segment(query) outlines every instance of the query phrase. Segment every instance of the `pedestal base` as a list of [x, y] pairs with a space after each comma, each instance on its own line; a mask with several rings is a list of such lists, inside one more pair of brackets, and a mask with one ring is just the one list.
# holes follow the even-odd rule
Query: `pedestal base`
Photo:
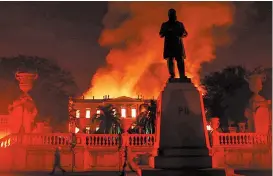
[[152, 159], [154, 163], [154, 164], [153, 168], [170, 169], [174, 169], [185, 168], [189, 169], [190, 168], [211, 168], [211, 164], [212, 160], [210, 156], [198, 156], [180, 157], [175, 156], [169, 157], [171, 156], [166, 157], [162, 156], [157, 156], [153, 158]]
[[223, 169], [179, 169], [181, 170], [170, 169], [166, 170], [162, 169], [154, 169], [147, 167], [140, 167], [137, 171], [138, 176], [225, 176], [225, 170]]
[[158, 156], [154, 156], [149, 158], [149, 163], [150, 167], [154, 168], [169, 169], [192, 168], [200, 169], [205, 168], [211, 168], [212, 166], [212, 159], [210, 155], [209, 157], [209, 152], [207, 148], [206, 147], [202, 148], [186, 147], [182, 147], [184, 148], [169, 148], [159, 149], [158, 154]]

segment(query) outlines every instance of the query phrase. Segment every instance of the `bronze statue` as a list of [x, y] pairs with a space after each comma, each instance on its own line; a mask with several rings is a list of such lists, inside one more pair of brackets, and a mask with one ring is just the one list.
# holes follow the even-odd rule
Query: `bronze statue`
[[175, 59], [177, 63], [177, 66], [179, 71], [180, 79], [188, 79], [185, 75], [185, 69], [184, 60], [186, 56], [183, 43], [182, 38], [187, 37], [188, 34], [182, 22], [177, 21], [176, 11], [174, 9], [170, 9], [168, 12], [169, 20], [161, 25], [161, 28], [159, 33], [161, 38], [165, 37], [164, 48], [164, 52], [163, 54], [165, 59], [167, 60], [168, 68], [170, 76], [170, 80], [175, 78], [174, 68], [174, 64], [173, 60]]

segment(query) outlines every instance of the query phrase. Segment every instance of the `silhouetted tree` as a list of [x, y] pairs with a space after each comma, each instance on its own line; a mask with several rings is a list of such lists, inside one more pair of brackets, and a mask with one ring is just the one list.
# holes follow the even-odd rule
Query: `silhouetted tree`
[[1, 99], [0, 104], [0, 113], [7, 113], [8, 105], [12, 103], [20, 94], [20, 90], [18, 86], [18, 82], [14, 76], [16, 71], [20, 71], [37, 72], [39, 77], [34, 83], [33, 89], [30, 92], [30, 94], [34, 100], [38, 109], [38, 113], [37, 120], [46, 120], [42, 118], [52, 117], [50, 120], [51, 124], [58, 125], [67, 121], [68, 117], [68, 96], [74, 96], [77, 90], [77, 86], [75, 82], [73, 77], [70, 72], [60, 67], [58, 64], [51, 60], [34, 56], [35, 57], [27, 56], [23, 56], [19, 56], [7, 58], [5, 57], [0, 58], [0, 95]]
[[156, 111], [156, 107], [157, 109], [156, 102], [153, 100], [152, 99], [149, 106], [148, 104], [148, 108], [146, 112], [142, 112], [137, 116], [136, 121], [131, 125], [135, 126], [127, 132], [131, 133], [141, 133], [143, 132], [147, 134], [151, 134], [155, 133], [155, 129]]
[[109, 104], [108, 104], [104, 106], [99, 106], [98, 109], [100, 110], [100, 114], [96, 114], [92, 117], [92, 121], [95, 122], [95, 121], [99, 122], [99, 128], [97, 132], [95, 133], [106, 134], [111, 134], [109, 133], [116, 134], [120, 134], [122, 131], [120, 123], [120, 115], [115, 109], [113, 105]]
[[247, 81], [244, 78], [246, 71], [243, 67], [239, 66], [232, 66], [226, 68], [221, 71], [212, 73], [207, 76], [202, 80], [202, 84], [203, 84], [207, 92], [204, 98], [204, 105], [207, 112], [207, 118], [215, 117], [219, 117], [222, 126], [227, 126], [228, 120], [229, 119], [233, 121], [241, 121], [245, 120], [244, 117], [244, 110], [247, 105], [249, 99], [251, 94], [250, 90], [249, 90]]

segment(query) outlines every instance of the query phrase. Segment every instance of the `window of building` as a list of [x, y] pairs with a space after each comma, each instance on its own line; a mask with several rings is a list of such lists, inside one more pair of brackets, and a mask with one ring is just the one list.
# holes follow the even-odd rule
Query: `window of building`
[[76, 118], [80, 118], [80, 110], [76, 110]]
[[121, 108], [121, 117], [124, 118], [126, 117], [126, 109], [125, 108]]
[[75, 133], [78, 133], [79, 132], [79, 128], [75, 127]]
[[86, 127], [86, 133], [89, 134], [90, 132], [90, 127]]
[[90, 118], [90, 113], [91, 115], [90, 109], [86, 109], [86, 118]]
[[131, 111], [131, 116], [132, 118], [136, 118], [137, 114], [136, 112], [136, 108], [132, 108]]
[[98, 114], [100, 114], [100, 109], [97, 109], [96, 114], [100, 115]]

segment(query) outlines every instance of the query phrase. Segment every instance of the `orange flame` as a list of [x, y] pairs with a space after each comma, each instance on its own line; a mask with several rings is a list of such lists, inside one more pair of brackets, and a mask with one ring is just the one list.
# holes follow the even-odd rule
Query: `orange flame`
[[[226, 29], [232, 24], [233, 18], [233, 7], [231, 3], [227, 2], [137, 2], [111, 2], [109, 6], [109, 10], [104, 19], [105, 29], [102, 33], [99, 41], [101, 46], [110, 47], [111, 49], [106, 59], [108, 64], [103, 68], [99, 68], [93, 77], [91, 83], [91, 88], [84, 94], [85, 98], [91, 98], [92, 96], [101, 97], [107, 94], [112, 97], [125, 96], [135, 97], [137, 95], [143, 95], [147, 98], [157, 96], [165, 84], [168, 77], [168, 73], [166, 64], [163, 58], [163, 40], [159, 36], [159, 30], [162, 23], [167, 20], [167, 13], [169, 8], [176, 8], [178, 19], [184, 23], [189, 35], [184, 41], [187, 58], [185, 61], [186, 69], [186, 74], [198, 89], [203, 92], [202, 87], [200, 87], [200, 77], [199, 73], [201, 66], [204, 62], [209, 62], [215, 58], [214, 53], [217, 45], [226, 43], [229, 39], [227, 34], [220, 35], [216, 35], [212, 32], [215, 27], [221, 27], [221, 29]], [[120, 23], [118, 27], [107, 27], [117, 19], [126, 14], [128, 15], [127, 19]]]

